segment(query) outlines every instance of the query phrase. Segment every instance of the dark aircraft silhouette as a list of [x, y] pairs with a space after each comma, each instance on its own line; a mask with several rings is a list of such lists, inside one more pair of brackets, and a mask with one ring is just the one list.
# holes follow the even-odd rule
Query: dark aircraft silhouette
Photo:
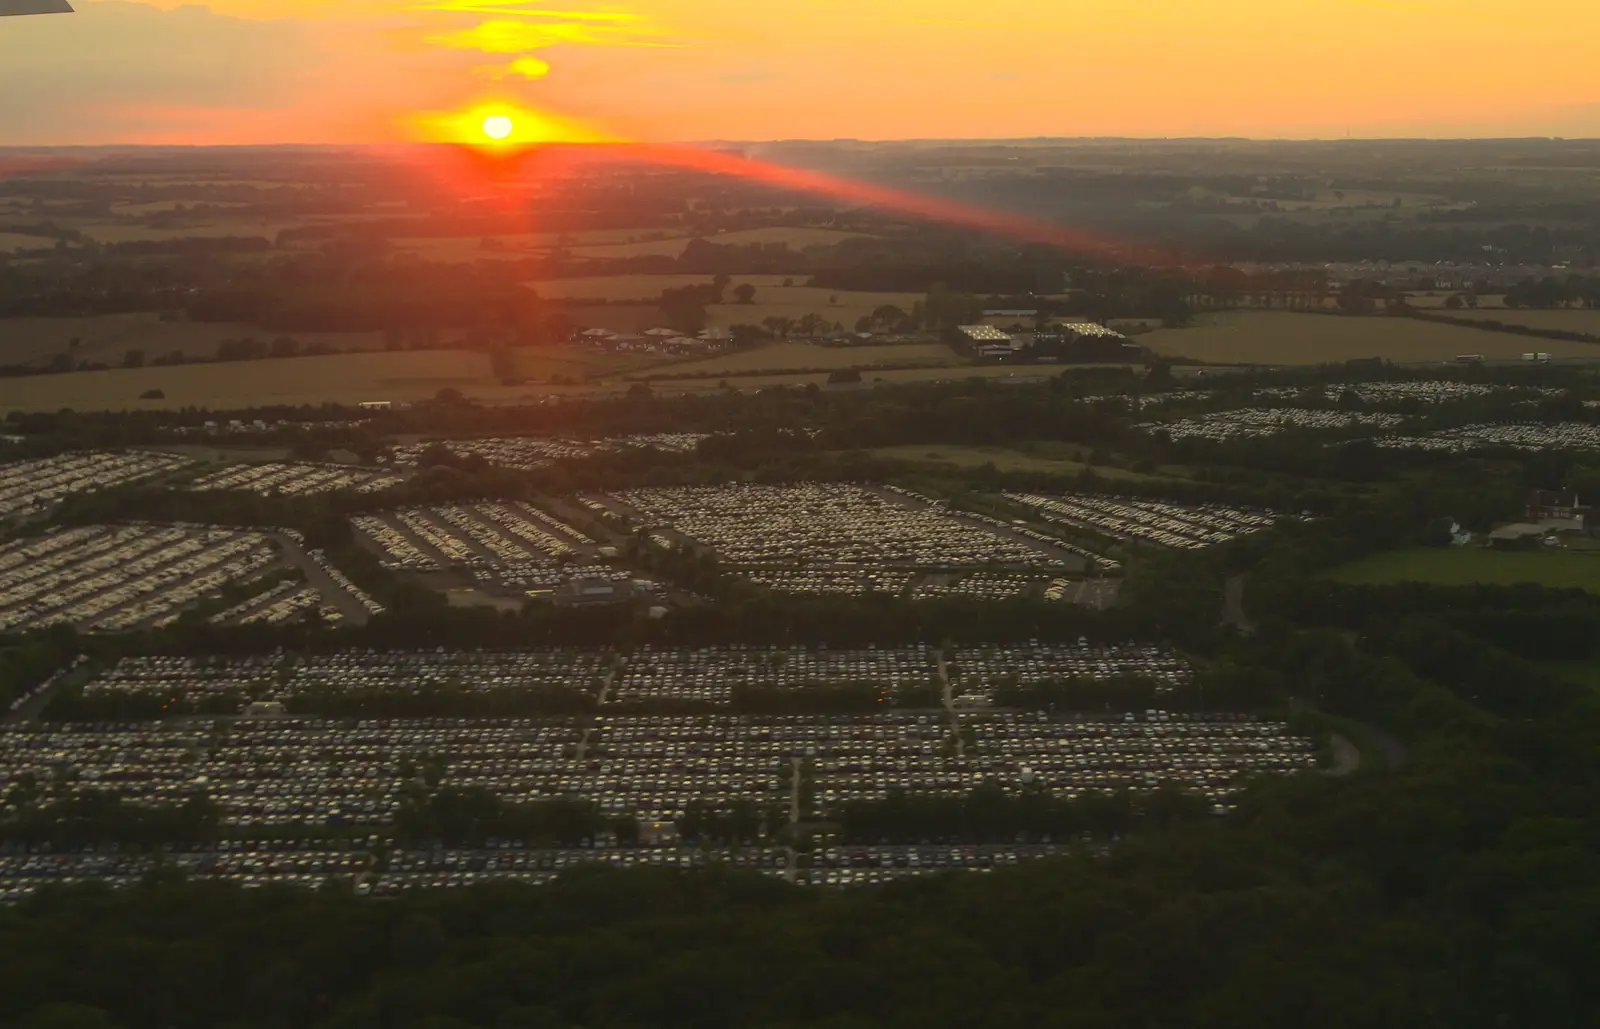
[[0, 17], [13, 16], [70, 13], [75, 11], [66, 0], [0, 0]]

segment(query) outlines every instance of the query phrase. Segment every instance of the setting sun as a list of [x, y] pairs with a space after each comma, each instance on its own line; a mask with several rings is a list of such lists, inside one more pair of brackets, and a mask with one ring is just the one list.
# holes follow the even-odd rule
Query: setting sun
[[504, 100], [490, 100], [456, 111], [421, 112], [411, 117], [409, 128], [413, 138], [427, 141], [462, 144], [502, 152], [553, 143], [587, 143], [620, 142], [617, 137], [573, 120]]

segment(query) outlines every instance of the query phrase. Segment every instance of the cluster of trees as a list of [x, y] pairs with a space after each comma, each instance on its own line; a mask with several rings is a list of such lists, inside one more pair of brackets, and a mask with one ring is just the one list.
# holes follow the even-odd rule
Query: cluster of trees
[[520, 840], [535, 846], [575, 846], [594, 839], [607, 825], [594, 803], [566, 799], [521, 803], [506, 802], [487, 788], [426, 787], [418, 780], [396, 814], [394, 831], [397, 841], [406, 846], [438, 845], [481, 848], [487, 839]]
[[31, 692], [67, 665], [79, 651], [79, 639], [70, 627], [60, 626], [42, 631], [0, 647], [0, 704], [8, 708], [18, 698]]
[[1526, 278], [1505, 292], [1503, 302], [1507, 308], [1554, 308], [1574, 306], [1592, 309], [1600, 306], [1600, 279], [1592, 275], [1569, 274], [1564, 280], [1550, 275], [1540, 279]]
[[959, 797], [892, 790], [887, 800], [845, 803], [839, 814], [840, 837], [848, 843], [1066, 843], [1086, 834], [1104, 841], [1141, 828], [1165, 827], [1179, 821], [1197, 821], [1210, 815], [1209, 805], [1196, 795], [1168, 785], [1137, 795], [1125, 791], [1112, 794], [1090, 791], [1076, 798], [1066, 798], [1034, 786], [1013, 795], [990, 781]]
[[215, 839], [218, 831], [220, 811], [202, 792], [193, 793], [179, 803], [131, 804], [110, 790], [83, 790], [65, 794], [54, 784], [42, 784], [26, 773], [11, 787], [6, 796], [7, 809], [0, 817], [0, 844], [46, 844], [62, 848], [109, 843], [151, 846], [193, 844]]

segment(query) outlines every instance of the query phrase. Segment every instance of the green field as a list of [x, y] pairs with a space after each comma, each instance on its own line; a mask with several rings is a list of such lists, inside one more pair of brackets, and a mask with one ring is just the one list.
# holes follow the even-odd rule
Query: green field
[[15, 253], [23, 251], [40, 250], [48, 250], [54, 247], [56, 241], [49, 237], [0, 231], [0, 254]]
[[1405, 582], [1418, 582], [1445, 585], [1538, 583], [1547, 587], [1578, 588], [1600, 593], [1600, 555], [1563, 550], [1503, 551], [1471, 546], [1467, 547], [1413, 548], [1375, 554], [1332, 571], [1331, 578], [1342, 583], [1384, 585]]
[[833, 347], [793, 342], [772, 344], [689, 362], [671, 365], [669, 369], [675, 377], [701, 377], [714, 375], [820, 369], [859, 368], [864, 370], [883, 365], [915, 365], [927, 367], [950, 367], [964, 364], [966, 360], [945, 344], [916, 344]]
[[[864, 234], [828, 229], [797, 227], [771, 227], [720, 233], [700, 238], [717, 245], [736, 246], [783, 244], [796, 251], [819, 246], [831, 246], [850, 239], [867, 238]], [[575, 247], [572, 252], [577, 258], [609, 259], [648, 256], [679, 257], [694, 236], [679, 236], [674, 238]]]
[[[1027, 443], [1017, 448], [979, 446], [907, 445], [875, 448], [870, 452], [874, 455], [904, 461], [946, 464], [965, 469], [991, 464], [1000, 472], [1028, 472], [1067, 476], [1076, 475], [1086, 468], [1087, 449], [1056, 442]], [[1168, 476], [1142, 474], [1119, 468], [1095, 465], [1096, 474], [1107, 479], [1150, 481]]]
[[[640, 274], [632, 275], [579, 277], [532, 281], [522, 284], [545, 299], [590, 299], [611, 301], [658, 300], [664, 290], [709, 284], [712, 276], [699, 274]], [[769, 288], [780, 288], [786, 277], [774, 275], [735, 276], [733, 286], [747, 282], [757, 287], [758, 293]]]
[[[1600, 309], [1569, 309], [1535, 310], [1480, 307], [1476, 309], [1443, 312], [1451, 316], [1483, 321], [1494, 320], [1507, 324], [1547, 330], [1560, 330], [1600, 335]], [[1546, 343], [1556, 342], [1537, 339], [1523, 343], [1528, 350], [1547, 351]]]
[[[1026, 381], [1036, 381], [1038, 377], [1053, 374], [1049, 367], [988, 365], [933, 367], [887, 370], [864, 369], [861, 374], [863, 383], [919, 383], [963, 380], [976, 378], [991, 379], [1014, 378]], [[700, 391], [719, 389], [725, 386], [741, 390], [779, 385], [801, 387], [813, 383], [825, 385], [828, 377], [827, 372], [752, 374], [729, 378], [705, 376], [677, 378], [677, 365], [652, 370], [652, 374], [673, 373], [674, 378], [661, 380], [652, 379], [648, 384], [654, 389]]]
[[750, 282], [758, 287], [752, 304], [746, 305], [731, 303], [711, 306], [707, 309], [708, 321], [712, 326], [725, 327], [740, 324], [760, 324], [768, 317], [799, 319], [810, 314], [818, 315], [846, 330], [853, 330], [858, 319], [885, 305], [891, 305], [909, 312], [914, 305], [924, 299], [923, 294], [839, 291], [801, 286], [761, 286], [757, 280], [764, 277], [735, 277], [734, 283]]
[[1569, 681], [1595, 690], [1600, 691], [1600, 661], [1545, 661], [1538, 664]]
[[1578, 342], [1528, 339], [1504, 333], [1390, 317], [1339, 317], [1281, 312], [1244, 311], [1197, 316], [1191, 328], [1158, 330], [1138, 336], [1138, 343], [1159, 353], [1215, 363], [1302, 365], [1381, 357], [1400, 363], [1446, 361], [1460, 354], [1480, 354], [1491, 360], [1515, 360], [1531, 349], [1562, 357], [1600, 357], [1600, 346]]
[[[622, 370], [640, 359], [591, 353], [564, 348], [528, 348], [515, 352], [520, 372], [531, 380], [525, 386], [504, 386], [493, 376], [486, 353], [465, 351], [405, 351], [122, 369], [0, 379], [0, 411], [169, 409], [188, 405], [225, 409], [274, 404], [352, 403], [382, 400], [402, 402], [432, 398], [441, 388], [455, 388], [467, 396], [490, 402], [507, 402], [551, 394], [592, 391], [593, 387], [573, 386], [551, 387], [539, 383], [557, 374], [576, 380]], [[141, 394], [155, 388], [165, 393], [162, 399], [142, 400]]]
[[[734, 288], [747, 283], [757, 288], [752, 304], [724, 303], [707, 308], [707, 322], [715, 328], [741, 324], [758, 325], [771, 316], [796, 320], [813, 313], [850, 331], [858, 319], [887, 304], [908, 311], [924, 297], [920, 294], [891, 292], [842, 291], [796, 285], [784, 286], [782, 282], [804, 279], [777, 275], [735, 275], [725, 296], [732, 302]], [[664, 290], [710, 283], [709, 275], [682, 274], [634, 275], [581, 277], [531, 281], [523, 284], [544, 299], [588, 299], [617, 301], [656, 301]], [[603, 315], [591, 320], [606, 328]]]

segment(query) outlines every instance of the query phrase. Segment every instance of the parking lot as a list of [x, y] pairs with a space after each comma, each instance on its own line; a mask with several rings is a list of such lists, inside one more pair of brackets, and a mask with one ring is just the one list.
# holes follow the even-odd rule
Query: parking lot
[[747, 484], [622, 490], [607, 498], [632, 513], [636, 522], [656, 532], [671, 530], [717, 553], [727, 565], [746, 568], [967, 568], [989, 566], [1015, 568], [1077, 566], [1079, 559], [1051, 543], [1004, 534], [911, 499], [898, 503], [867, 487], [838, 483], [807, 483], [781, 486]]
[[1047, 600], [1063, 600], [1068, 597], [1065, 588], [1069, 581], [1064, 578], [1043, 578], [1020, 573], [976, 571], [965, 573], [931, 575], [923, 577], [911, 594], [912, 599], [958, 598], [984, 600], [1002, 600], [1029, 597]]
[[168, 625], [190, 606], [219, 595], [225, 586], [248, 582], [282, 563], [279, 547], [263, 532], [189, 526], [93, 526], [54, 530], [42, 536], [20, 539], [0, 548], [0, 629], [22, 630], [66, 622], [86, 631], [107, 632]]
[[1159, 691], [1183, 685], [1192, 679], [1193, 669], [1181, 655], [1170, 649], [1153, 645], [1090, 646], [1086, 641], [1075, 646], [1068, 644], [1034, 644], [1027, 647], [1007, 646], [966, 647], [947, 655], [947, 670], [957, 704], [992, 704], [995, 688], [1005, 683], [1026, 684], [1069, 679], [1105, 679], [1132, 675], [1156, 681]]
[[1530, 451], [1600, 451], [1600, 426], [1580, 422], [1530, 423], [1478, 424], [1439, 431], [1426, 436], [1380, 436], [1373, 441], [1380, 447], [1396, 449], [1414, 449], [1458, 453], [1487, 448], [1507, 448]]
[[[225, 588], [242, 586], [253, 595], [230, 608], [210, 615], [216, 624], [280, 623], [315, 612], [328, 625], [382, 609], [315, 551], [307, 551], [293, 533], [237, 530], [193, 525], [134, 525], [61, 528], [0, 546], [0, 628], [20, 630], [67, 622], [82, 631], [109, 632], [168, 626], [190, 607], [218, 598]], [[300, 568], [299, 577], [283, 583], [268, 582], [264, 576], [287, 568]], [[316, 578], [304, 579], [308, 568]]]
[[[1334, 383], [1314, 392], [1313, 396], [1329, 401], [1338, 401], [1348, 393], [1367, 404], [1413, 401], [1432, 405], [1496, 395], [1520, 394], [1534, 396], [1557, 395], [1561, 390], [1442, 380], [1419, 381], [1385, 381]], [[1254, 396], [1261, 400], [1292, 400], [1307, 396], [1308, 390], [1301, 387], [1266, 387], [1255, 390]]]
[[1175, 440], [1198, 438], [1219, 442], [1236, 439], [1271, 436], [1287, 430], [1331, 430], [1364, 427], [1379, 429], [1393, 428], [1404, 421], [1404, 416], [1392, 413], [1335, 411], [1292, 408], [1248, 408], [1209, 414], [1197, 418], [1176, 420], [1171, 422], [1146, 422], [1135, 427], [1148, 432], [1160, 432]]
[[1177, 549], [1199, 549], [1270, 528], [1282, 517], [1272, 512], [1233, 508], [1217, 504], [1189, 505], [1097, 494], [1065, 494], [1055, 495], [1007, 492], [1006, 499], [1029, 508], [1046, 520], [1093, 531], [1126, 542], [1150, 544]]
[[23, 518], [41, 515], [67, 496], [128, 484], [175, 471], [191, 463], [189, 459], [171, 454], [143, 452], [78, 451], [45, 459], [21, 461], [0, 466], [0, 519]]
[[470, 693], [500, 690], [560, 690], [591, 696], [606, 710], [650, 700], [727, 705], [737, 689], [804, 690], [822, 687], [871, 686], [889, 700], [901, 692], [943, 687], [948, 677], [957, 703], [988, 704], [1000, 682], [1026, 685], [1072, 678], [1146, 677], [1171, 688], [1188, 681], [1192, 670], [1176, 651], [1148, 644], [1093, 645], [1084, 639], [1075, 644], [1011, 644], [963, 648], [947, 653], [928, 645], [842, 649], [735, 645], [694, 648], [642, 647], [630, 654], [608, 649], [559, 648], [519, 651], [337, 653], [299, 657], [275, 655], [227, 660], [148, 656], [124, 658], [84, 686], [85, 697], [119, 694], [179, 699], [191, 705], [222, 694], [287, 703], [306, 696], [383, 693], [406, 696], [443, 687]]
[[865, 885], [956, 870], [987, 871], [1065, 852], [1072, 843], [937, 845], [827, 845], [797, 855], [783, 846], [738, 846], [716, 850], [684, 846], [616, 847], [603, 840], [591, 847], [529, 848], [516, 841], [479, 849], [403, 849], [383, 835], [343, 839], [232, 840], [188, 848], [171, 848], [159, 856], [140, 849], [103, 845], [70, 850], [14, 847], [0, 852], [0, 902], [17, 902], [45, 886], [95, 881], [119, 888], [135, 885], [158, 867], [200, 881], [233, 883], [248, 889], [270, 885], [315, 888], [332, 879], [350, 882], [358, 894], [387, 898], [412, 890], [460, 887], [496, 880], [541, 885], [583, 865], [606, 865], [617, 868], [701, 869], [715, 866], [782, 877], [800, 885], [829, 886]]
[[921, 688], [935, 682], [938, 672], [937, 652], [925, 645], [903, 648], [839, 649], [755, 647], [659, 648], [646, 647], [628, 657], [610, 699], [617, 703], [663, 699], [727, 703], [736, 687], [801, 690], [818, 686], [875, 686], [887, 695], [903, 688]]
[[468, 572], [480, 583], [522, 589], [556, 585], [572, 576], [561, 569], [590, 561], [598, 554], [595, 542], [583, 533], [528, 503], [510, 501], [504, 502], [403, 509], [354, 517], [351, 522], [360, 540], [380, 554], [384, 566], [394, 570], [420, 572], [460, 569]]
[[459, 457], [480, 459], [489, 464], [519, 470], [530, 471], [548, 467], [558, 459], [578, 459], [629, 448], [647, 448], [679, 453], [691, 451], [710, 434], [680, 432], [619, 436], [586, 441], [535, 437], [501, 437], [409, 443], [394, 447], [391, 459], [399, 466], [415, 466], [429, 449], [441, 446]]
[[250, 700], [288, 702], [307, 694], [332, 695], [379, 692], [410, 695], [443, 688], [478, 692], [505, 689], [559, 689], [595, 695], [621, 658], [607, 650], [554, 649], [508, 652], [387, 653], [345, 652], [296, 658], [274, 655], [221, 661], [161, 656], [124, 657], [83, 688], [86, 699], [115, 694], [174, 698], [192, 705], [217, 696], [248, 696]]
[[[25, 775], [73, 791], [113, 788], [132, 803], [177, 802], [198, 791], [221, 807], [224, 826], [246, 829], [296, 824], [383, 828], [391, 825], [403, 795], [402, 765], [431, 756], [442, 763], [444, 783], [461, 788], [484, 787], [510, 803], [574, 797], [595, 803], [603, 813], [652, 820], [678, 820], [693, 802], [717, 811], [745, 803], [788, 806], [797, 799], [805, 819], [826, 818], [842, 802], [886, 798], [893, 789], [958, 795], [990, 781], [1009, 791], [1035, 786], [1068, 796], [1177, 782], [1224, 805], [1243, 774], [1300, 771], [1313, 763], [1311, 741], [1290, 735], [1284, 723], [1215, 715], [1164, 714], [1052, 720], [1037, 713], [994, 712], [963, 713], [960, 724], [970, 743], [958, 749], [942, 716], [900, 713], [856, 716], [601, 715], [586, 738], [577, 720], [398, 720], [339, 723], [281, 719], [221, 723], [76, 724], [0, 729], [0, 777], [8, 791]], [[786, 773], [797, 759], [807, 762], [807, 788], [796, 797]]]
[[357, 493], [375, 493], [403, 484], [403, 477], [342, 465], [299, 462], [270, 462], [261, 464], [234, 465], [203, 476], [190, 483], [189, 488], [196, 491], [235, 490], [251, 492], [259, 495], [306, 496], [347, 489]]

